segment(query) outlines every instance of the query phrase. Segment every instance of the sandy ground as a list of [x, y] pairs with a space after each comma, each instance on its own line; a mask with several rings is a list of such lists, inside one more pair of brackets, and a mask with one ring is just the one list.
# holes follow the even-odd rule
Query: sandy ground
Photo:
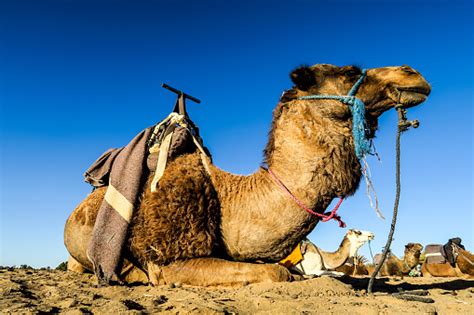
[[[49, 313], [84, 314], [148, 314], [162, 312], [166, 314], [185, 314], [189, 313], [216, 314], [365, 314], [474, 314], [474, 281], [456, 278], [379, 278], [373, 288], [378, 291], [371, 297], [364, 294], [369, 278], [357, 278], [345, 277], [337, 279], [324, 277], [286, 283], [264, 283], [247, 285], [237, 288], [204, 288], [178, 285], [153, 287], [147, 286], [118, 286], [98, 287], [94, 276], [89, 274], [79, 274], [55, 270], [0, 268], [0, 311], [5, 314], [12, 313], [40, 314]], [[424, 298], [432, 299], [431, 303], [401, 300], [391, 294], [400, 291], [427, 290], [428, 294]]]

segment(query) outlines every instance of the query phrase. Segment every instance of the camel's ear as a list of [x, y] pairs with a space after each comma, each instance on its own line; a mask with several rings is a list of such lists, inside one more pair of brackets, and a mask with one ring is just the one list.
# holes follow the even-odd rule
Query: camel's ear
[[313, 70], [310, 68], [306, 66], [302, 66], [292, 71], [290, 75], [291, 79], [298, 89], [305, 91], [307, 91], [310, 87], [315, 85], [316, 83], [316, 78]]

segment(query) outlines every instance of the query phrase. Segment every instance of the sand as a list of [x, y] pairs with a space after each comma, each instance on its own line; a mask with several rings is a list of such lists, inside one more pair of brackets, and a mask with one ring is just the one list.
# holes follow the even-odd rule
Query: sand
[[[264, 283], [245, 285], [235, 288], [206, 288], [182, 285], [181, 284], [154, 287], [142, 285], [132, 286], [116, 286], [98, 287], [95, 277], [90, 274], [80, 274], [56, 270], [21, 269], [1, 267], [0, 272], [0, 309], [2, 313], [30, 313], [34, 314], [49, 313], [80, 314], [149, 314], [161, 312], [165, 314], [186, 314], [190, 313], [213, 314], [364, 314], [474, 314], [474, 280], [454, 278], [382, 278], [377, 280], [375, 288], [377, 292], [370, 297], [365, 294], [368, 278], [359, 278], [345, 277], [337, 279], [327, 277], [284, 283]], [[432, 303], [400, 300], [391, 294], [398, 291], [427, 290], [425, 298], [431, 299]]]

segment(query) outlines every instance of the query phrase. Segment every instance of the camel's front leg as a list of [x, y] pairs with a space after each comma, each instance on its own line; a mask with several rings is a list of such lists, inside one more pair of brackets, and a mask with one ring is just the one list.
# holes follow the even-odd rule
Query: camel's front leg
[[152, 263], [148, 263], [148, 274], [151, 284], [155, 285], [164, 284], [178, 283], [201, 286], [230, 286], [261, 282], [275, 282], [290, 281], [292, 277], [289, 271], [285, 267], [275, 264], [259, 264], [236, 262], [215, 258], [197, 258], [183, 261], [178, 261], [166, 266], [159, 266]]

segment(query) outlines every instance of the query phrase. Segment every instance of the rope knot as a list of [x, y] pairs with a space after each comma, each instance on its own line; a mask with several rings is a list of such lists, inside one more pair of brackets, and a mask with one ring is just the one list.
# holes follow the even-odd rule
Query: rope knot
[[345, 96], [341, 101], [346, 104], [350, 106], [354, 106], [354, 105], [358, 99], [354, 96]]

